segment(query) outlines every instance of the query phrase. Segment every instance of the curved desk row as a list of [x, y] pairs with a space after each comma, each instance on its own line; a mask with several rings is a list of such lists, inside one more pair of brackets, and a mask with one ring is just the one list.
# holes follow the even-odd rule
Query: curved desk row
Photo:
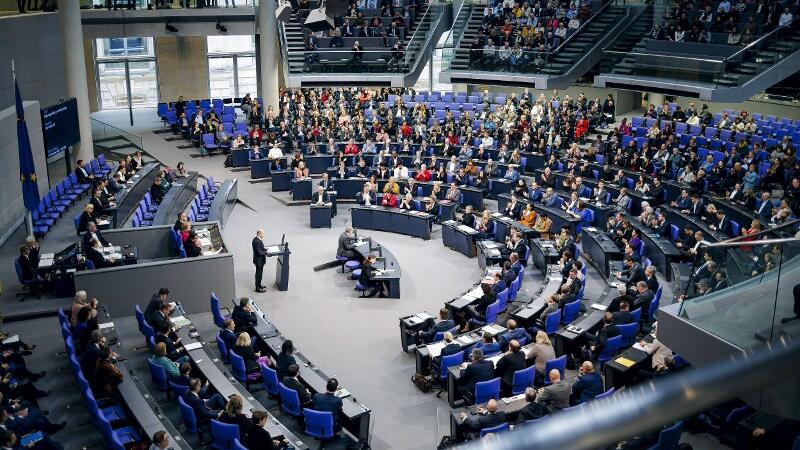
[[386, 283], [388, 288], [387, 296], [390, 298], [400, 298], [400, 286], [401, 270], [399, 262], [395, 256], [387, 249], [370, 238], [365, 238], [367, 239], [358, 241], [354, 249], [357, 252], [364, 258], [371, 254], [375, 255], [378, 258], [373, 266], [382, 272], [371, 278], [376, 281], [382, 281]]
[[238, 199], [238, 179], [227, 179], [220, 185], [209, 209], [207, 220], [209, 222], [219, 222], [220, 226], [224, 228], [225, 223]]
[[[553, 222], [551, 232], [557, 234], [563, 226], [568, 226], [573, 234], [576, 232], [577, 225], [580, 221], [579, 219], [560, 208], [548, 207], [540, 202], [531, 200], [523, 197], [517, 200], [524, 205], [533, 204], [535, 210], [538, 214], [543, 212], [549, 216]], [[604, 229], [609, 220], [617, 210], [612, 206], [585, 201], [585, 207], [594, 212], [594, 226]], [[498, 206], [498, 211], [504, 211], [506, 207], [511, 201], [511, 194], [502, 194], [497, 198]], [[553, 192], [565, 201], [569, 198], [569, 194], [563, 191], [557, 190]]]
[[[343, 399], [341, 420], [345, 429], [361, 443], [368, 444], [370, 439], [370, 428], [371, 410], [356, 400], [352, 392], [348, 397]], [[258, 317], [258, 322], [254, 327], [260, 339], [256, 343], [275, 359], [282, 350], [283, 343], [287, 340], [256, 303], [251, 300], [250, 304], [254, 307], [255, 313]], [[313, 393], [326, 393], [326, 384], [330, 377], [313, 364], [307, 357], [296, 350], [294, 354], [300, 369], [298, 377], [303, 384]], [[237, 299], [233, 299], [233, 306], [239, 305]]]
[[441, 222], [442, 230], [442, 241], [443, 245], [461, 253], [470, 258], [475, 257], [477, 253], [476, 244], [476, 240], [480, 232], [470, 227], [462, 224], [454, 220], [449, 220]]
[[151, 187], [162, 166], [158, 163], [153, 162], [147, 164], [138, 171], [134, 176], [127, 180], [125, 189], [116, 195], [117, 206], [108, 210], [112, 217], [112, 224], [113, 228], [122, 227], [128, 223], [132, 215], [137, 208], [139, 203]]
[[430, 240], [431, 226], [433, 216], [424, 212], [403, 210], [398, 208], [391, 208], [374, 205], [372, 206], [359, 206], [351, 208], [351, 220], [353, 228], [390, 232], [408, 235], [421, 238], [426, 240]]
[[198, 173], [195, 171], [189, 171], [186, 177], [178, 178], [172, 185], [160, 203], [152, 221], [152, 225], [172, 225], [177, 219], [180, 213], [185, 211], [187, 207], [197, 194], [198, 190], [197, 184], [198, 180]]

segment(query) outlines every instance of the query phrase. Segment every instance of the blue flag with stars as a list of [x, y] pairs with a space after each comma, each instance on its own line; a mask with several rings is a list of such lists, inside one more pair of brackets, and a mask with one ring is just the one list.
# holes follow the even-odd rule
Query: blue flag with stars
[[24, 115], [24, 111], [18, 85], [15, 77], [15, 90], [17, 122], [17, 132], [19, 155], [20, 178], [24, 203], [26, 209], [32, 212], [37, 209], [40, 201], [37, 179], [30, 141]]

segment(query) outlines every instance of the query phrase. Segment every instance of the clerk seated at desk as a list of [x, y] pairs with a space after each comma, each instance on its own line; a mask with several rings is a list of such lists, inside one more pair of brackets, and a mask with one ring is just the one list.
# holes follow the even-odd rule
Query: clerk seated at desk
[[31, 247], [27, 245], [24, 245], [19, 247], [20, 255], [17, 260], [21, 269], [21, 278], [26, 281], [31, 280], [37, 280], [36, 284], [31, 286], [32, 292], [36, 292], [44, 287], [45, 280], [36, 273], [36, 266], [31, 256]]
[[336, 393], [339, 389], [338, 379], [334, 378], [330, 378], [327, 382], [326, 387], [326, 392], [322, 393], [318, 392], [312, 396], [313, 408], [316, 411], [331, 412], [333, 416], [334, 426], [337, 431], [341, 429], [341, 426], [339, 422], [339, 417], [342, 411], [343, 403], [342, 399], [336, 396]]
[[446, 308], [440, 308], [437, 319], [433, 319], [429, 318], [425, 325], [426, 329], [417, 332], [417, 345], [424, 343], [426, 344], [432, 342], [436, 334], [439, 332], [443, 333], [451, 329], [455, 326], [455, 322], [449, 318], [449, 310]]
[[93, 192], [90, 202], [94, 207], [95, 212], [104, 212], [116, 205], [113, 204], [103, 196], [102, 191], [97, 187]]
[[365, 296], [370, 297], [374, 297], [377, 293], [381, 299], [386, 297], [385, 290], [387, 289], [384, 281], [380, 280], [376, 280], [373, 278], [381, 272], [373, 266], [376, 260], [375, 255], [369, 255], [363, 262], [358, 282], [363, 286], [372, 288], [372, 291]]
[[460, 223], [464, 225], [474, 229], [476, 221], [473, 213], [473, 209], [472, 205], [467, 205], [463, 214], [460, 219]]
[[111, 256], [106, 257], [103, 253], [103, 245], [96, 238], [89, 241], [89, 247], [84, 249], [87, 260], [91, 261], [95, 268], [96, 269], [102, 269], [102, 268], [118, 266], [123, 264], [122, 262]]
[[468, 305], [466, 308], [467, 314], [470, 318], [475, 318], [484, 322], [484, 319], [488, 306], [495, 302], [496, 298], [496, 293], [493, 292], [492, 285], [482, 282], [481, 287], [483, 294], [476, 303]]
[[283, 377], [281, 382], [288, 388], [297, 392], [301, 406], [309, 404], [312, 400], [312, 394], [298, 378], [299, 370], [299, 366], [296, 364], [291, 364], [287, 370], [287, 375]]
[[[494, 376], [494, 365], [491, 361], [484, 359], [484, 351], [480, 348], [473, 348], [471, 351], [471, 363], [462, 363], [460, 371], [460, 376], [457, 388], [461, 394], [462, 398], [465, 394], [468, 396], [473, 396], [475, 391], [475, 384], [491, 380]], [[490, 336], [490, 333], [485, 333]]]
[[359, 261], [359, 263], [363, 262], [363, 256], [354, 250], [356, 247], [356, 240], [354, 236], [353, 229], [351, 226], [347, 226], [344, 231], [339, 237], [337, 251], [337, 256]]
[[83, 234], [82, 241], [82, 245], [84, 249], [89, 248], [92, 240], [96, 240], [100, 242], [103, 247], [107, 247], [112, 246], [110, 242], [106, 240], [97, 228], [96, 224], [93, 222], [89, 222], [87, 225], [87, 231]]
[[469, 414], [463, 411], [460, 416], [463, 425], [467, 430], [467, 436], [474, 437], [483, 429], [495, 427], [507, 422], [506, 412], [498, 410], [498, 402], [494, 399], [490, 399], [485, 408], [479, 408], [476, 414]]
[[317, 205], [324, 205], [330, 202], [329, 194], [325, 190], [323, 186], [319, 185], [316, 192], [312, 195], [312, 204]]
[[501, 394], [505, 397], [511, 395], [513, 383], [513, 374], [517, 371], [526, 369], [526, 358], [525, 354], [521, 349], [519, 342], [515, 340], [511, 340], [508, 345], [508, 350], [500, 359], [496, 364], [494, 373], [496, 377], [501, 377]]

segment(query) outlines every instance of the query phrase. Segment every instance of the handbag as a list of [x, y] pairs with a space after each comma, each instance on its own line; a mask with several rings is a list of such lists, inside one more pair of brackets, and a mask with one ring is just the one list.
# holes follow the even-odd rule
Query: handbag
[[422, 374], [417, 372], [412, 377], [412, 381], [415, 385], [421, 392], [426, 393], [430, 391], [431, 387], [431, 381], [427, 377]]

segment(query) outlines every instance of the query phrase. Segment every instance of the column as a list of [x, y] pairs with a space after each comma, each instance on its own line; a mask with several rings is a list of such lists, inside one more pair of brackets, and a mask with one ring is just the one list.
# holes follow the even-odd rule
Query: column
[[260, 72], [259, 93], [264, 103], [264, 112], [270, 104], [277, 111], [279, 110], [278, 97], [279, 81], [279, 72], [282, 62], [278, 53], [279, 36], [277, 31], [276, 4], [275, 0], [259, 0], [257, 11], [257, 20], [259, 36], [258, 57]]
[[665, 101], [664, 95], [656, 93], [650, 92], [647, 93], [648, 103], [648, 107], [650, 103], [651, 104], [655, 105], [657, 110], [660, 110]]
[[60, 20], [64, 53], [66, 86], [68, 96], [77, 98], [78, 119], [80, 136], [80, 143], [75, 146], [73, 152], [75, 159], [82, 159], [86, 161], [93, 159], [94, 155], [90, 116], [86, 66], [85, 60], [81, 19], [80, 2], [73, 0], [58, 0], [58, 13]]

